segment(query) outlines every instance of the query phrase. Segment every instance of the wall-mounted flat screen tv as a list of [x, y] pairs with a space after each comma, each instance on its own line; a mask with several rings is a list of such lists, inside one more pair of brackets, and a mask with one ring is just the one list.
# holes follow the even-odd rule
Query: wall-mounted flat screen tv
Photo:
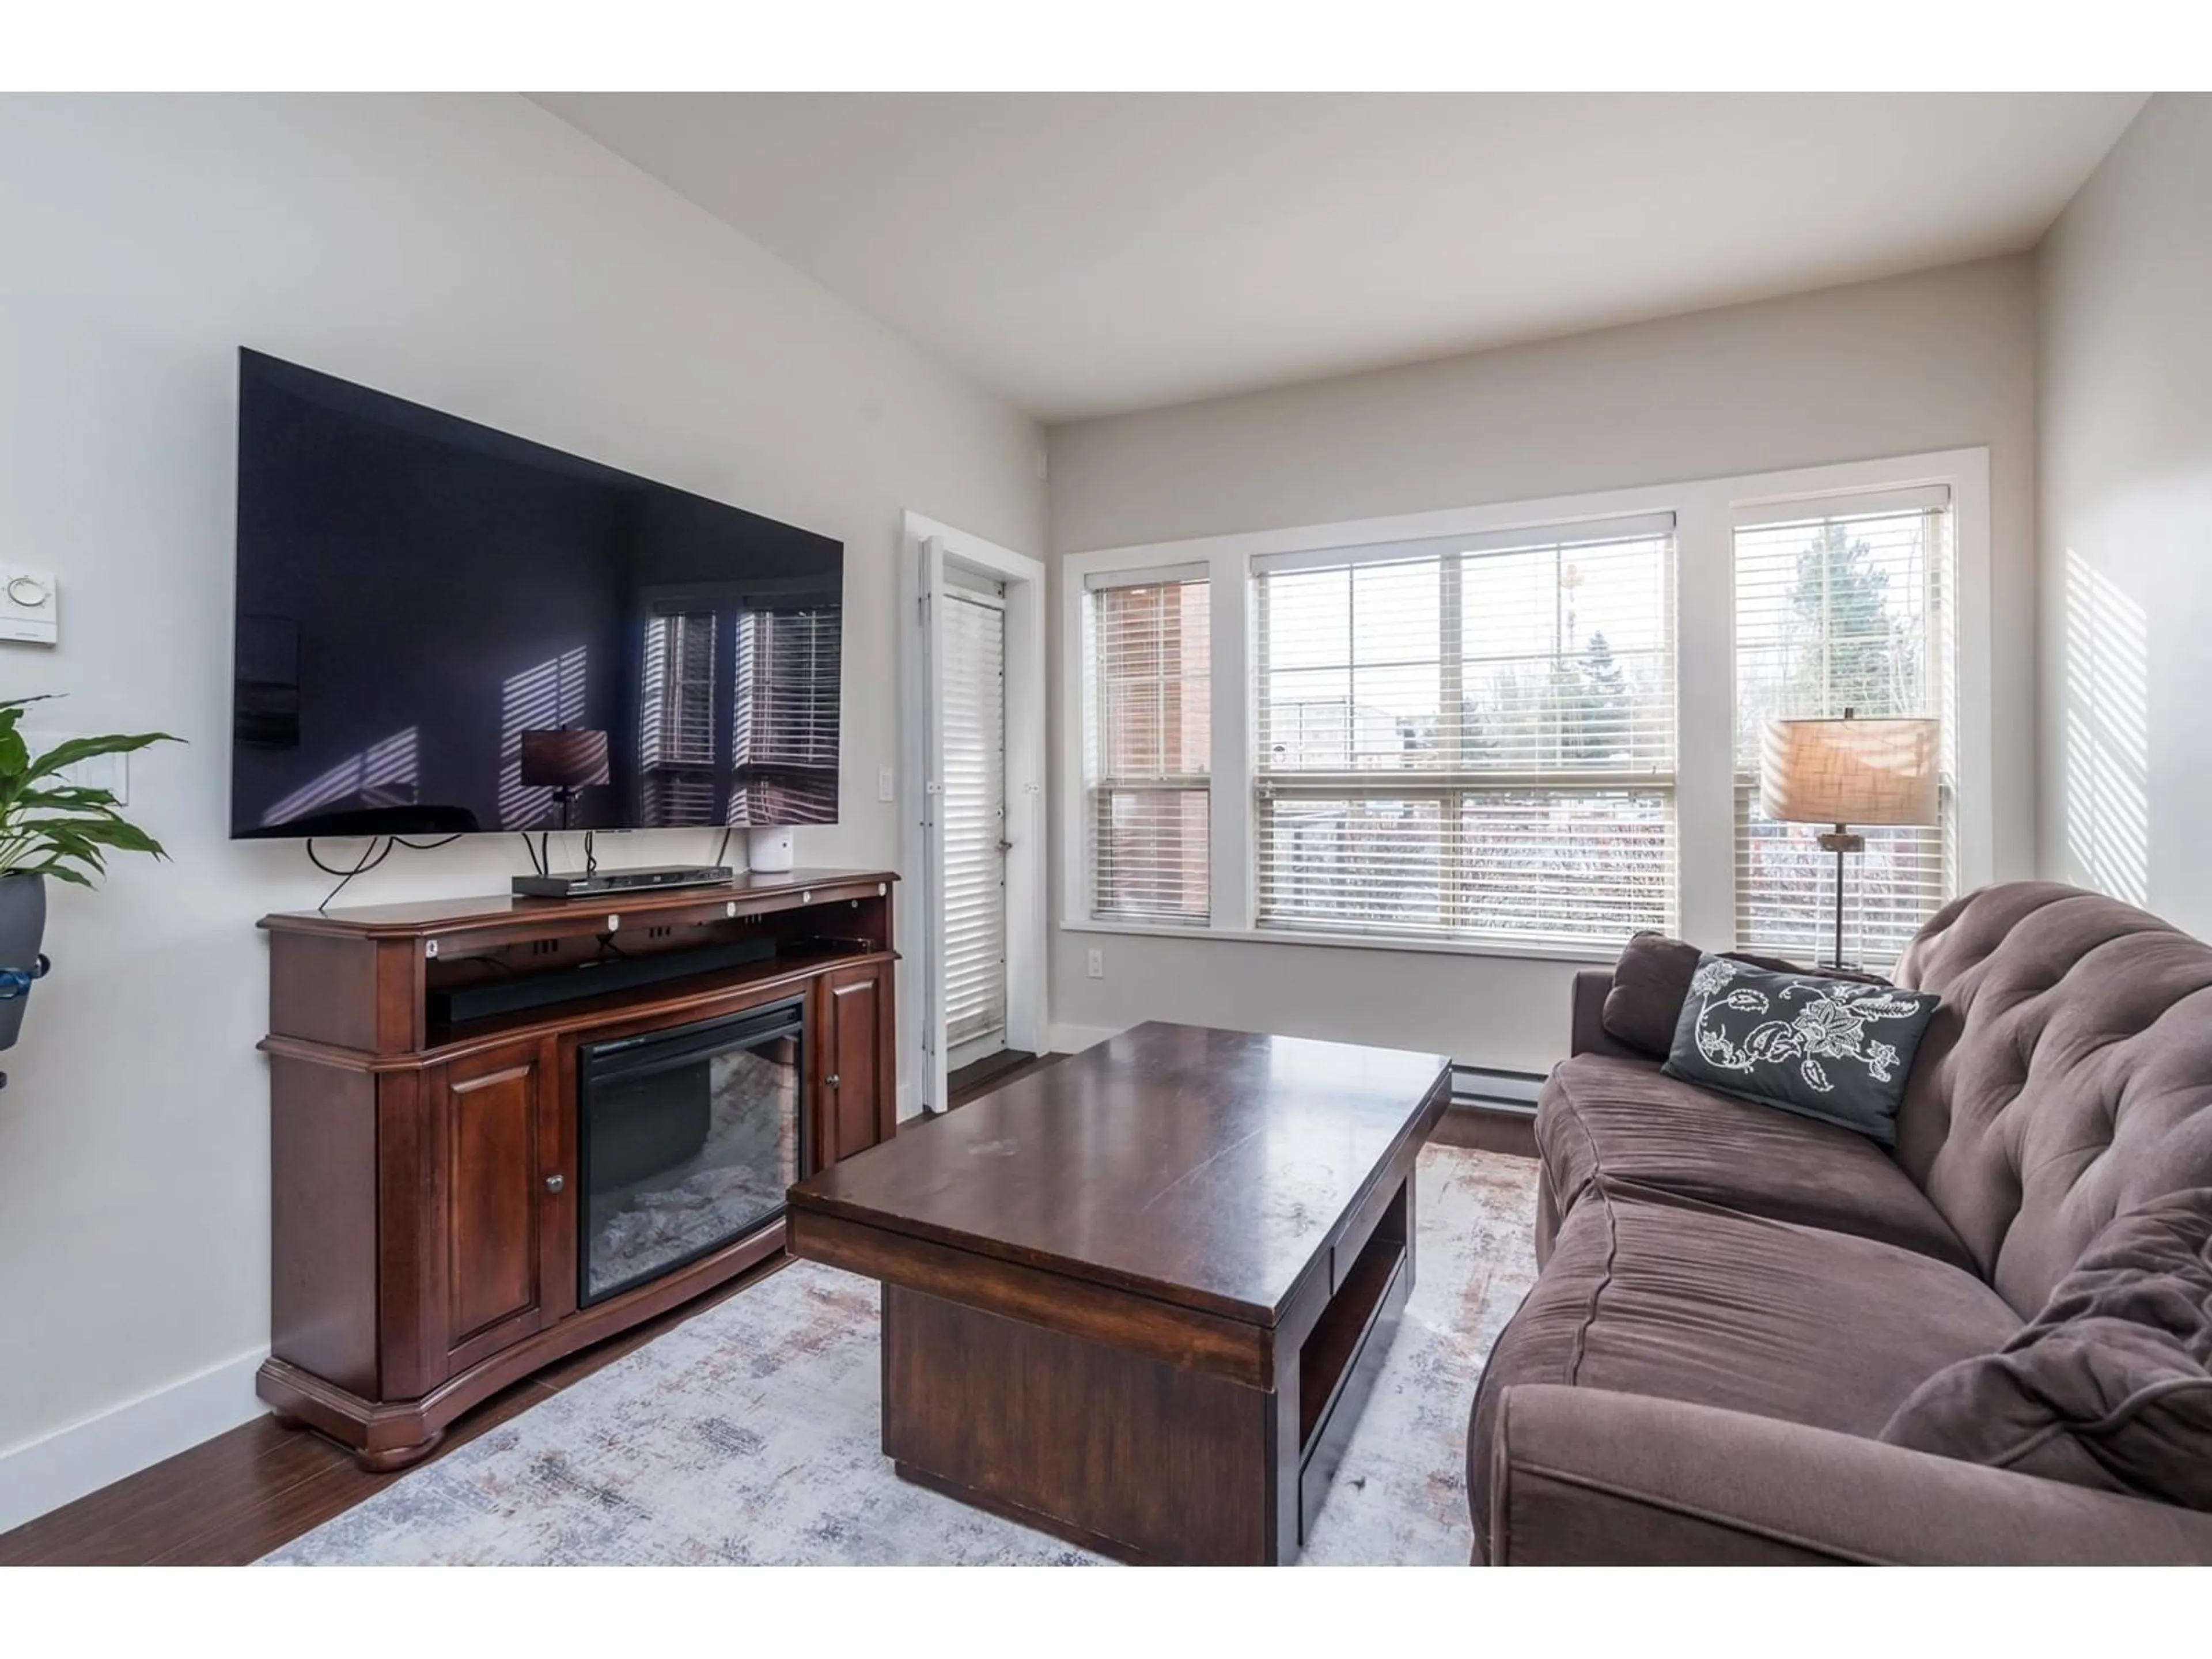
[[240, 357], [232, 830], [238, 838], [806, 824], [836, 822], [838, 808], [842, 544], [253, 351]]

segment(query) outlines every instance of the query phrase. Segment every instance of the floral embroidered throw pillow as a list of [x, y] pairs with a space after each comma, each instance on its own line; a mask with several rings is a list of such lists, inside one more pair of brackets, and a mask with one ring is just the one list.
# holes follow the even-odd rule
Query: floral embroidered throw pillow
[[1895, 1119], [1916, 1051], [1941, 1000], [1933, 994], [1814, 975], [1778, 973], [1706, 953], [1695, 970], [1663, 1071], [1672, 1077], [1854, 1130], [1887, 1146], [1895, 1142]]

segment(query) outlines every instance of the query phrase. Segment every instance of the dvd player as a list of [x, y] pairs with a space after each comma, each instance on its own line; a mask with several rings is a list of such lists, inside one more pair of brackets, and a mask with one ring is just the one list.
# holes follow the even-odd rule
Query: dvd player
[[513, 877], [510, 889], [514, 896], [567, 900], [601, 897], [674, 888], [729, 884], [735, 872], [727, 866], [675, 866], [564, 872]]

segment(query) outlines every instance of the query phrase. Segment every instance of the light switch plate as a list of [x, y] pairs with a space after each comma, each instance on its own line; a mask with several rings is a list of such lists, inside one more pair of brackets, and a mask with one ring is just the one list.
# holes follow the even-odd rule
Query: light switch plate
[[87, 758], [64, 769], [63, 775], [71, 783], [82, 787], [104, 788], [112, 793], [118, 805], [127, 805], [129, 798], [129, 755], [118, 753]]
[[893, 769], [890, 767], [884, 766], [878, 769], [878, 801], [883, 802], [891, 802], [896, 799]]
[[58, 642], [58, 583], [54, 573], [12, 562], [0, 562], [0, 640], [52, 646]]
[[[125, 753], [90, 757], [63, 769], [60, 778], [69, 785], [109, 789], [119, 805], [128, 803], [130, 757]], [[90, 733], [36, 726], [24, 727], [21, 734], [33, 755], [46, 752], [65, 742], [76, 740]]]

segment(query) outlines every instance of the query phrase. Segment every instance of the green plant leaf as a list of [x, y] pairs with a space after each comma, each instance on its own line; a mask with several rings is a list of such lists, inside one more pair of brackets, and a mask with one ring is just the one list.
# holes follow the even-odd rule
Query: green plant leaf
[[47, 876], [77, 885], [90, 888], [95, 884], [87, 875], [58, 863], [49, 862], [16, 873], [37, 874]]
[[0, 700], [0, 871], [50, 875], [86, 887], [106, 872], [106, 849], [167, 857], [160, 842], [121, 816], [114, 793], [99, 787], [61, 781], [58, 775], [76, 763], [101, 756], [131, 753], [161, 742], [180, 741], [167, 732], [117, 734], [69, 739], [33, 757], [17, 727], [26, 708], [43, 697]]
[[88, 818], [40, 819], [30, 826], [36, 834], [58, 842], [64, 836], [85, 842], [165, 857], [160, 844], [149, 834], [116, 816]]
[[98, 787], [70, 785], [44, 789], [27, 789], [15, 799], [19, 811], [99, 809], [110, 811], [118, 804], [112, 791]]
[[41, 831], [41, 840], [52, 856], [82, 862], [104, 871], [104, 855], [98, 846], [88, 839], [70, 831], [52, 832]]
[[80, 761], [105, 755], [136, 752], [160, 742], [179, 742], [179, 738], [162, 732], [136, 734], [118, 734], [70, 739], [59, 744], [32, 762], [22, 775], [25, 781], [52, 775]]

